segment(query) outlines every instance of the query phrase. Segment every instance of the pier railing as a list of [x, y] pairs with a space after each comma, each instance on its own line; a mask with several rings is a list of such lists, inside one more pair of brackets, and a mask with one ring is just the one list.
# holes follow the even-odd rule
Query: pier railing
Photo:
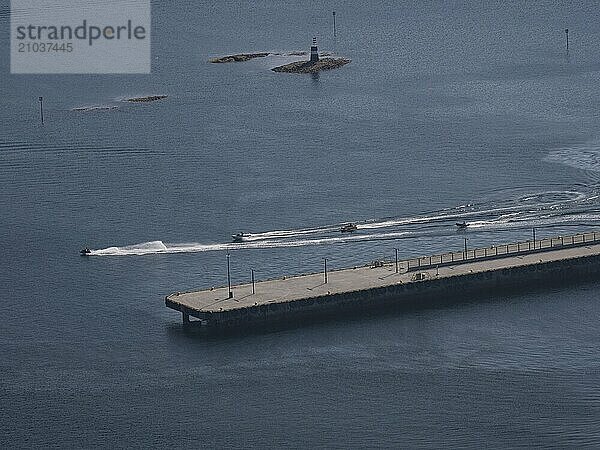
[[531, 240], [509, 244], [498, 245], [489, 247], [468, 249], [462, 251], [452, 252], [423, 257], [415, 258], [404, 261], [406, 267], [406, 271], [414, 271], [478, 261], [495, 259], [504, 257], [536, 253], [564, 248], [577, 247], [583, 246], [600, 242], [600, 232], [586, 232], [586, 233], [564, 236], [545, 238], [538, 240]]

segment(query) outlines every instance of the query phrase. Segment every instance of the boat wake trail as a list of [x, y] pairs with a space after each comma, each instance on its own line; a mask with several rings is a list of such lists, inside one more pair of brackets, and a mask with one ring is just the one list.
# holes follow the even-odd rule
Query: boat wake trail
[[187, 253], [222, 250], [228, 247], [223, 244], [201, 244], [197, 243], [181, 244], [166, 244], [161, 241], [153, 241], [143, 243], [118, 247], [114, 246], [102, 249], [93, 250], [87, 255], [92, 256], [125, 256], [144, 255], [159, 254], [182, 253]]
[[544, 159], [547, 162], [560, 164], [585, 171], [586, 176], [591, 184], [600, 185], [600, 142], [596, 140], [587, 143], [558, 148], [551, 151]]
[[311, 228], [250, 232], [242, 242], [206, 243], [168, 243], [158, 240], [131, 245], [92, 249], [88, 256], [121, 256], [205, 252], [241, 249], [258, 249], [329, 245], [375, 241], [451, 236], [457, 233], [456, 223], [466, 222], [467, 226], [461, 232], [476, 233], [537, 228], [584, 226], [589, 227], [600, 226], [600, 193], [583, 187], [581, 192], [573, 189], [526, 192], [512, 191], [495, 193], [495, 199], [484, 201], [478, 204], [468, 204], [408, 217], [392, 217], [355, 222], [356, 232], [340, 232], [347, 222]]
[[102, 249], [92, 250], [87, 256], [127, 256], [159, 254], [189, 253], [243, 249], [279, 248], [321, 245], [349, 242], [385, 240], [391, 240], [409, 236], [410, 233], [404, 232], [389, 232], [391, 233], [373, 234], [367, 234], [339, 237], [331, 237], [295, 240], [258, 240], [239, 243], [206, 244], [198, 243], [171, 244], [160, 241], [154, 241], [119, 247], [115, 246]]

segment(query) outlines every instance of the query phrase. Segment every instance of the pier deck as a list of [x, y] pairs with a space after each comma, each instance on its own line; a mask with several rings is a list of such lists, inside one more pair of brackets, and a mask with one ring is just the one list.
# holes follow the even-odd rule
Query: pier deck
[[589, 239], [587, 244], [582, 242], [578, 243], [572, 236], [572, 246], [552, 248], [542, 248], [521, 253], [459, 261], [452, 265], [420, 267], [418, 271], [408, 271], [408, 261], [400, 261], [397, 274], [395, 262], [388, 263], [380, 267], [366, 267], [329, 271], [327, 275], [328, 280], [325, 284], [323, 272], [319, 273], [255, 282], [255, 294], [252, 293], [252, 284], [247, 284], [232, 286], [233, 298], [229, 298], [228, 286], [191, 292], [177, 292], [166, 297], [166, 306], [184, 313], [184, 322], [189, 321], [189, 315], [202, 319], [241, 309], [255, 309], [269, 305], [296, 302], [319, 298], [327, 300], [336, 296], [340, 298], [347, 294], [355, 295], [379, 289], [415, 283], [427, 284], [434, 280], [441, 280], [488, 272], [494, 272], [526, 266], [600, 256], [600, 241]]

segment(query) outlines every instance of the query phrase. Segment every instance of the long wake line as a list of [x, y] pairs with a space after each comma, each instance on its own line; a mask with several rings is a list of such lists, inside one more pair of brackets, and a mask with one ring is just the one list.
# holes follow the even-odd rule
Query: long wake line
[[430, 236], [449, 236], [457, 232], [455, 221], [467, 221], [469, 230], [485, 231], [583, 225], [596, 226], [600, 224], [600, 208], [592, 201], [598, 199], [598, 195], [591, 193], [587, 195], [576, 191], [548, 191], [524, 196], [519, 199], [484, 205], [480, 205], [479, 209], [471, 205], [463, 205], [412, 217], [403, 217], [364, 221], [356, 223], [357, 229], [354, 233], [340, 233], [340, 224], [292, 230], [279, 230], [251, 233], [247, 241], [240, 243], [179, 243], [169, 244], [159, 240], [124, 246], [115, 246], [91, 250], [90, 256], [122, 256], [220, 251], [247, 248], [251, 249], [297, 247], [359, 242], [416, 238]]

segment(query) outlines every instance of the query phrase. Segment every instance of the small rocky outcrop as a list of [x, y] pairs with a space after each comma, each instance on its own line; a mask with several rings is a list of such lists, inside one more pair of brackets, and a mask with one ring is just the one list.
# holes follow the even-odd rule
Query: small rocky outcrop
[[137, 97], [129, 98], [125, 101], [137, 103], [138, 102], [149, 102], [156, 101], [162, 99], [167, 98], [167, 95], [152, 95], [154, 96], [149, 96]]
[[306, 61], [302, 61], [294, 62], [273, 68], [271, 70], [276, 72], [295, 73], [315, 73], [324, 70], [329, 70], [341, 67], [351, 62], [351, 59], [341, 58], [323, 58], [316, 62]]
[[102, 111], [118, 109], [118, 106], [112, 105], [110, 106], [89, 106], [75, 107], [70, 110], [73, 111], [82, 112], [95, 111]]
[[208, 62], [215, 63], [223, 63], [238, 62], [242, 62], [250, 60], [256, 58], [265, 57], [270, 54], [267, 52], [261, 52], [259, 53], [247, 53], [231, 55], [220, 57], [211, 58]]

